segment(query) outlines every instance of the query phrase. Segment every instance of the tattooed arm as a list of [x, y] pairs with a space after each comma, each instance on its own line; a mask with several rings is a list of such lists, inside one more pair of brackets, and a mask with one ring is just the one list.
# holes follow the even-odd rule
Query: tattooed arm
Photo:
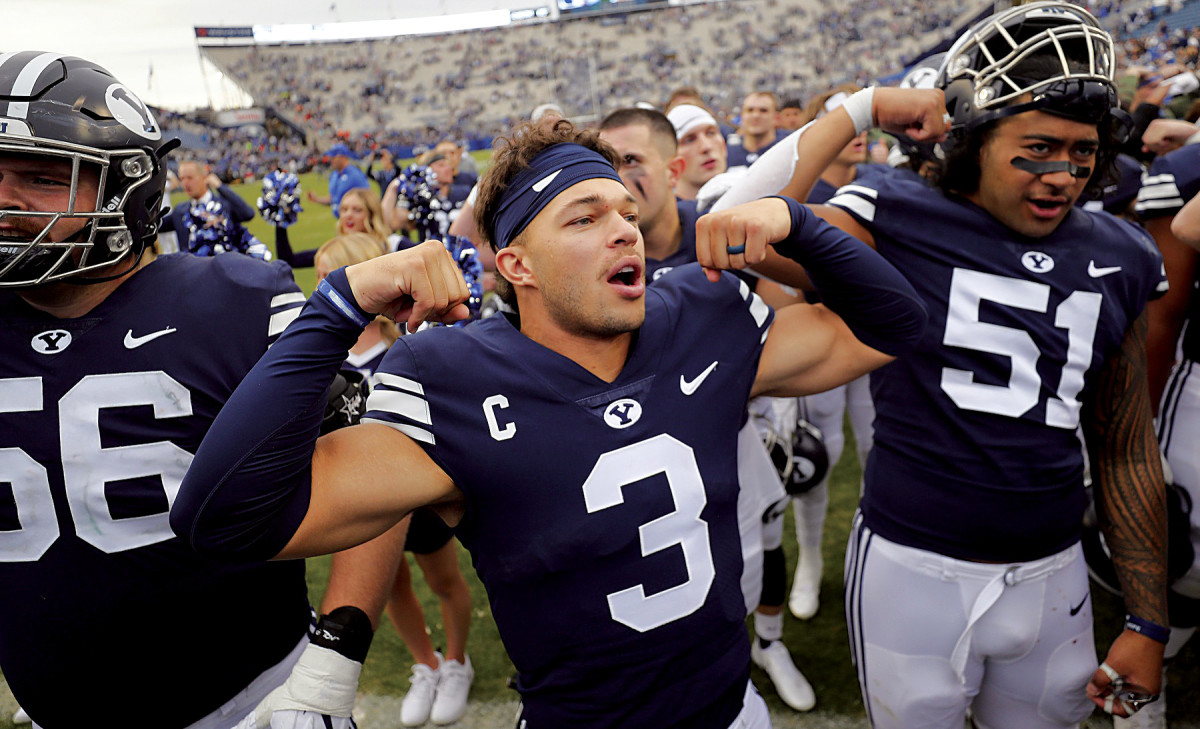
[[[1128, 613], [1163, 626], [1168, 625], [1166, 602], [1166, 499], [1159, 452], [1153, 429], [1147, 383], [1146, 349], [1147, 315], [1145, 311], [1127, 331], [1119, 351], [1106, 362], [1083, 417], [1099, 519], [1117, 571]], [[1129, 681], [1157, 693], [1161, 687], [1162, 644], [1127, 628], [1111, 646], [1105, 662]], [[1098, 669], [1088, 690], [1093, 697], [1110, 682], [1107, 676]], [[1103, 699], [1093, 701], [1103, 706]]]

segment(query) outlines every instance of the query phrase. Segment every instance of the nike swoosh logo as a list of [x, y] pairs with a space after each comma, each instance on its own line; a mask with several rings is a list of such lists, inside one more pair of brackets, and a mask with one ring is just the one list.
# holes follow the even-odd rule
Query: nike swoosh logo
[[718, 361], [714, 361], [698, 376], [689, 382], [683, 375], [680, 375], [680, 388], [684, 395], [689, 396], [693, 394], [710, 374], [714, 371], [718, 364]]
[[540, 192], [544, 190], [563, 170], [560, 168], [531, 186], [533, 191]]
[[143, 345], [160, 337], [176, 332], [175, 328], [168, 327], [168, 328], [139, 337], [134, 336], [132, 330], [128, 330], [124, 340], [124, 346], [128, 349], [134, 349]]
[[1089, 261], [1088, 271], [1089, 277], [1096, 278], [1103, 277], [1123, 270], [1121, 266], [1104, 267], [1097, 267], [1094, 261]]
[[1090, 594], [1090, 592], [1084, 595], [1085, 596], [1081, 602], [1076, 606], [1072, 607], [1070, 610], [1070, 616], [1074, 616], [1082, 609], [1084, 605], [1087, 601]]

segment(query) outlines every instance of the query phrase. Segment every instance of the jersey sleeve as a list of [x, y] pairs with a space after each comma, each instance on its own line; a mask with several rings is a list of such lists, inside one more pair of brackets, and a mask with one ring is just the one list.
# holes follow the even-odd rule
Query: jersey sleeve
[[225, 275], [238, 290], [258, 290], [268, 297], [269, 316], [266, 321], [266, 336], [269, 344], [273, 344], [287, 327], [300, 313], [306, 298], [294, 280], [291, 268], [281, 261], [263, 262], [251, 259], [245, 256], [216, 256], [213, 261], [219, 275]]
[[1138, 193], [1135, 210], [1144, 219], [1174, 216], [1183, 205], [1200, 191], [1200, 145], [1188, 145], [1156, 159], [1142, 181], [1142, 186]]
[[751, 288], [746, 282], [729, 272], [723, 272], [718, 283], [709, 281], [698, 264], [689, 264], [675, 270], [671, 276], [647, 290], [647, 297], [653, 295], [661, 298], [671, 318], [674, 341], [683, 346], [694, 347], [690, 342], [716, 339], [724, 351], [744, 353], [755, 369], [774, 317], [774, 311]]
[[439, 457], [438, 441], [434, 431], [438, 425], [425, 388], [432, 383], [426, 382], [418, 365], [418, 345], [427, 340], [443, 340], [444, 343], [433, 343], [433, 347], [451, 346], [449, 338], [441, 335], [449, 334], [449, 329], [436, 328], [422, 332], [420, 338], [401, 337], [387, 352], [374, 376], [374, 385], [367, 401], [367, 410], [361, 422], [373, 422], [393, 428], [418, 443], [435, 462], [458, 484], [458, 479], [447, 460]]
[[841, 209], [848, 213], [859, 223], [872, 232], [876, 230], [882, 189], [885, 201], [888, 192], [886, 180], [881, 176], [875, 176], [869, 181], [861, 181], [840, 187], [825, 204]]

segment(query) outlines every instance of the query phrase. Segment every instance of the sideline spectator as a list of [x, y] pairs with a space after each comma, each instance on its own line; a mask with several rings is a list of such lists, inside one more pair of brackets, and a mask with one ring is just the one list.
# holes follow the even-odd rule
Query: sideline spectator
[[339, 204], [346, 191], [357, 188], [368, 188], [370, 184], [365, 173], [357, 165], [351, 164], [351, 160], [359, 160], [359, 155], [343, 143], [339, 143], [330, 148], [325, 154], [330, 158], [331, 170], [329, 174], [329, 195], [319, 196], [309, 189], [307, 196], [310, 201], [332, 206], [334, 218], [340, 214]]

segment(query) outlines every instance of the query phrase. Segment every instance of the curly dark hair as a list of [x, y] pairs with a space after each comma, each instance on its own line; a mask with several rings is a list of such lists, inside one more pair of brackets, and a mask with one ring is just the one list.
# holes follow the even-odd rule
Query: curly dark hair
[[[600, 139], [598, 130], [578, 130], [570, 121], [562, 119], [551, 125], [526, 123], [516, 128], [510, 136], [497, 141], [492, 163], [480, 181], [475, 210], [477, 228], [495, 252], [495, 217], [503, 194], [516, 176], [529, 167], [533, 158], [546, 149], [557, 144], [574, 143], [599, 153], [617, 169], [620, 157], [611, 146]], [[510, 283], [497, 271], [495, 282], [495, 292], [513, 311], [517, 311], [516, 297]], [[511, 241], [509, 245], [522, 245], [524, 236], [524, 230]]]
[[[546, 149], [557, 144], [570, 143], [577, 144], [597, 152], [603, 156], [616, 168], [620, 161], [615, 149], [600, 139], [598, 131], [577, 129], [569, 120], [559, 120], [552, 125], [525, 123], [514, 130], [511, 136], [498, 140], [491, 165], [481, 179], [475, 207], [476, 226], [495, 251], [495, 218], [502, 194], [517, 175], [529, 167], [533, 158]], [[510, 244], [520, 244], [522, 236], [518, 235]]]

